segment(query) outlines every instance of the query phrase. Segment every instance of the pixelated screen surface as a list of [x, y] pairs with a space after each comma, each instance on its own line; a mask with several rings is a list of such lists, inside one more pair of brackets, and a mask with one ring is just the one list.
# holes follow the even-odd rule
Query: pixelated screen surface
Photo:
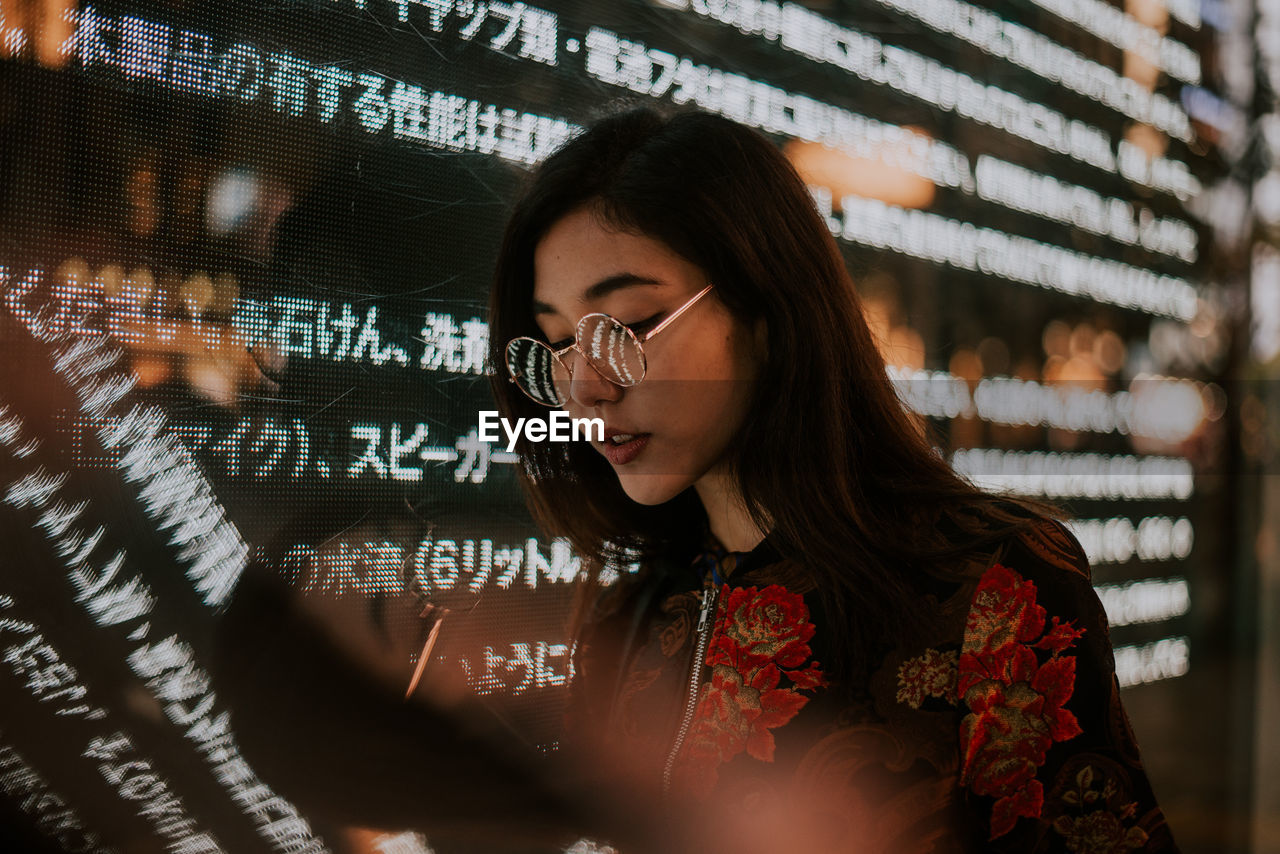
[[[451, 685], [535, 753], [554, 753], [573, 667], [567, 616], [582, 557], [533, 525], [516, 480], [517, 455], [477, 433], [477, 412], [490, 408], [486, 297], [505, 218], [529, 168], [612, 106], [645, 103], [696, 106], [760, 129], [799, 167], [855, 276], [904, 402], [938, 427], [952, 465], [984, 486], [1069, 503], [1112, 626], [1118, 676], [1149, 756], [1186, 733], [1181, 721], [1142, 722], [1142, 710], [1176, 702], [1200, 685], [1192, 652], [1222, 639], [1190, 619], [1197, 597], [1213, 595], [1217, 466], [1220, 360], [1176, 358], [1203, 308], [1210, 231], [1189, 209], [1225, 156], [1199, 140], [1181, 92], [1201, 84], [1203, 33], [1182, 21], [1122, 45], [1100, 3], [973, 5], [955, 0], [878, 0], [857, 4], [738, 2], [507, 3], [496, 0], [225, 0], [218, 2], [97, 2], [4, 21], [0, 78], [0, 516], [8, 549], [0, 584], [0, 778], [5, 814], [25, 844], [65, 850], [344, 851], [341, 830], [360, 817], [312, 815], [271, 788], [251, 755], [276, 732], [363, 749], [347, 693]], [[232, 624], [241, 649], [226, 663], [224, 614], [264, 562], [274, 584]], [[1125, 70], [1131, 53], [1155, 70], [1159, 83], [1145, 86]], [[288, 697], [230, 716], [275, 682]], [[434, 637], [428, 601], [449, 612]], [[304, 638], [302, 612], [330, 632]], [[1157, 153], [1134, 126], [1160, 137]]]

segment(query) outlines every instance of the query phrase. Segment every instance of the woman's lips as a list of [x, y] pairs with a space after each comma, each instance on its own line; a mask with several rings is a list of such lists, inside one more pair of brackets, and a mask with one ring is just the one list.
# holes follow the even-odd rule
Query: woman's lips
[[624, 465], [632, 461], [646, 446], [651, 434], [641, 433], [631, 440], [620, 445], [616, 445], [611, 441], [606, 439], [601, 445], [602, 452], [613, 465]]

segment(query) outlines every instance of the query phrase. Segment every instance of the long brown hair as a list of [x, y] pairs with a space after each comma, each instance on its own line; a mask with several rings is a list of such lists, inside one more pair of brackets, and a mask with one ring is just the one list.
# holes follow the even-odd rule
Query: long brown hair
[[[775, 145], [756, 131], [722, 117], [693, 110], [664, 115], [646, 106], [604, 117], [547, 158], [533, 173], [510, 215], [496, 265], [489, 312], [493, 390], [504, 418], [546, 416], [508, 380], [503, 348], [516, 335], [542, 337], [531, 310], [536, 246], [554, 222], [588, 203], [607, 225], [655, 237], [706, 272], [720, 301], [748, 327], [760, 317], [767, 323], [767, 352], [741, 431], [727, 452], [729, 468], [753, 519], [783, 553], [811, 572], [827, 608], [837, 666], [869, 639], [890, 637], [911, 623], [918, 568], [988, 544], [1057, 510], [1037, 502], [1014, 502], [984, 493], [954, 473], [933, 446], [921, 418], [905, 409], [887, 375], [840, 251], [797, 171]], [[607, 561], [642, 560], [688, 544], [706, 516], [692, 488], [663, 505], [643, 506], [627, 498], [607, 461], [585, 443], [532, 443], [520, 439], [521, 480], [532, 514], [549, 536], [565, 536], [588, 563], [591, 580]], [[936, 524], [944, 515], [954, 520], [947, 534]]]

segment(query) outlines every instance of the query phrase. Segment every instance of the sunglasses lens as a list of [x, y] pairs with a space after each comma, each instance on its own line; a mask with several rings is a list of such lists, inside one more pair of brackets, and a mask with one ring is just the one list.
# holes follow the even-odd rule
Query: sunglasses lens
[[561, 396], [559, 389], [567, 389], [568, 374], [547, 345], [530, 338], [516, 338], [509, 343], [506, 350], [506, 361], [509, 372], [526, 394], [538, 403], [551, 407], [561, 406], [566, 398]]
[[633, 386], [643, 378], [645, 371], [644, 355], [638, 340], [628, 328], [612, 318], [604, 315], [595, 314], [582, 317], [578, 329], [578, 343], [593, 366], [606, 380], [624, 387]]

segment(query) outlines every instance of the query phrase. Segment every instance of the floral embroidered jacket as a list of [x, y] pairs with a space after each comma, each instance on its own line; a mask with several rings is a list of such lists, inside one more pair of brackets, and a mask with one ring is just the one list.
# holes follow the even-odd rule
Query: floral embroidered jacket
[[569, 744], [591, 744], [600, 760], [626, 770], [627, 786], [706, 817], [697, 850], [796, 852], [1168, 852], [1177, 850], [1148, 781], [1119, 695], [1105, 614], [1091, 586], [1089, 565], [1078, 543], [1060, 523], [1047, 520], [958, 567], [936, 573], [919, 607], [929, 609], [928, 632], [910, 643], [877, 651], [865, 685], [841, 685], [824, 669], [824, 620], [816, 592], [793, 562], [780, 558], [768, 537], [749, 553], [724, 553], [708, 533], [701, 553], [614, 594], [614, 602], [584, 633], [578, 648], [578, 674], [567, 720]]

